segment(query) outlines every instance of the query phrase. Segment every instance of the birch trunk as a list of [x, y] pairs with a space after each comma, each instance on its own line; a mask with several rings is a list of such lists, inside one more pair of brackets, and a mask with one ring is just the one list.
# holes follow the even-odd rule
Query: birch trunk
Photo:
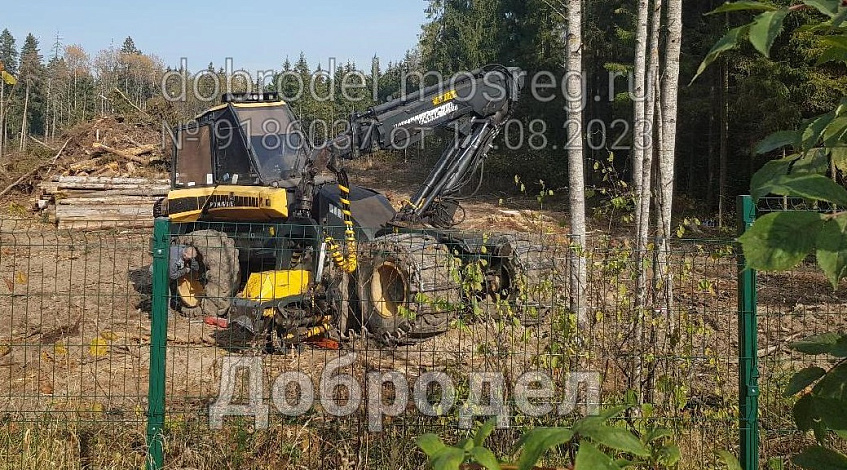
[[571, 273], [570, 277], [571, 309], [577, 316], [578, 324], [583, 327], [587, 325], [585, 289], [586, 281], [586, 259], [583, 251], [586, 245], [584, 158], [582, 123], [584, 98], [583, 94], [582, 71], [582, 9], [581, 0], [568, 0], [567, 25], [567, 54], [566, 61], [568, 134], [578, 136], [568, 140], [573, 142], [568, 151], [568, 165], [571, 233], [573, 237], [573, 243], [579, 247], [571, 256]]
[[634, 191], [636, 209], [635, 214], [636, 232], [640, 224], [640, 213], [638, 209], [642, 196], [642, 169], [645, 147], [645, 141], [644, 137], [647, 126], [645, 120], [646, 80], [649, 14], [650, 0], [639, 0], [638, 5], [634, 68], [634, 85], [632, 93], [634, 112], [633, 120], [634, 126], [634, 133], [632, 155], [632, 180]]
[[[654, 0], [651, 22], [649, 48], [649, 63], [646, 75], [644, 130], [642, 137], [643, 146], [641, 170], [641, 191], [642, 195], [635, 210], [639, 213], [639, 219], [636, 244], [637, 250], [642, 256], [646, 255], [650, 230], [650, 219], [653, 187], [652, 183], [654, 154], [654, 141], [657, 128], [656, 123], [656, 106], [660, 59], [659, 43], [660, 39], [661, 15], [663, 0]], [[636, 301], [638, 306], [644, 307], [647, 294], [647, 275], [645, 262], [638, 265], [638, 273]]]
[[646, 329], [651, 309], [647, 304], [648, 296], [648, 237], [650, 233], [651, 210], [653, 185], [655, 141], [658, 131], [656, 107], [658, 98], [660, 55], [660, 34], [663, 0], [654, 0], [650, 14], [650, 31], [645, 88], [644, 132], [641, 137], [643, 147], [640, 179], [642, 196], [638, 201], [636, 211], [639, 215], [636, 244], [637, 260], [636, 296], [634, 316], [635, 328], [633, 340], [636, 345], [630, 388], [641, 391], [641, 397], [644, 402], [649, 402], [652, 395], [652, 388], [645, 376], [650, 376], [649, 372], [645, 374], [642, 358], [647, 355], [653, 328]]
[[27, 78], [26, 84], [25, 97], [22, 119], [20, 139], [19, 147], [19, 151], [23, 152], [26, 148], [27, 117], [28, 109], [28, 103], [30, 88], [30, 82]]
[[680, 58], [682, 35], [682, 0], [668, 0], [667, 15], [667, 37], [661, 99], [662, 129], [663, 136], [660, 145], [658, 172], [659, 187], [658, 192], [660, 203], [658, 210], [661, 240], [659, 246], [660, 268], [663, 279], [662, 286], [663, 303], [670, 317], [673, 305], [673, 281], [668, 262], [672, 229], [671, 222], [674, 185], [675, 155]]

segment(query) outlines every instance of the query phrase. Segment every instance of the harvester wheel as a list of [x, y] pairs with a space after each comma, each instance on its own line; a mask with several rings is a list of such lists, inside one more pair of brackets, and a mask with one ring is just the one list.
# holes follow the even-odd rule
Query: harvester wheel
[[[227, 312], [238, 287], [239, 279], [239, 271], [238, 250], [235, 246], [234, 241], [224, 233], [213, 230], [200, 230], [178, 237], [177, 244], [194, 246], [198, 252], [198, 258], [204, 278], [198, 285], [196, 281], [190, 284], [185, 279], [177, 283], [183, 312], [188, 315], [198, 315], [221, 316]], [[182, 283], [186, 288], [179, 288]], [[188, 284], [193, 288], [187, 288]]]
[[554, 305], [554, 301], [560, 293], [556, 292], [564, 286], [557, 286], [556, 278], [555, 257], [535, 240], [528, 236], [514, 235], [506, 235], [500, 243], [501, 248], [501, 254], [504, 258], [502, 269], [507, 280], [508, 288], [504, 290], [505, 298], [514, 309], [514, 314], [518, 316], [521, 324], [526, 327], [540, 325], [548, 316]]
[[381, 341], [390, 345], [410, 344], [447, 331], [451, 319], [460, 308], [461, 295], [456, 266], [449, 250], [432, 237], [419, 234], [392, 234], [375, 239], [364, 247], [358, 271], [358, 292], [361, 303], [362, 324]]

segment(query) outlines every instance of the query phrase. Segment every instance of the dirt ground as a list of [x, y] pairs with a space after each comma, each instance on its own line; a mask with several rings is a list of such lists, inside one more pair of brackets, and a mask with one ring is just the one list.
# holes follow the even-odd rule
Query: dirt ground
[[[0, 390], [0, 415], [35, 419], [46, 410], [90, 415], [95, 419], [143, 421], [148, 385], [150, 346], [150, 278], [149, 231], [117, 230], [90, 232], [60, 232], [36, 219], [4, 217], [0, 225], [0, 307], [8, 320], [0, 325]], [[631, 358], [645, 351], [631, 341], [633, 286], [626, 241], [599, 243], [589, 258], [589, 323], [579, 331], [564, 305], [542, 326], [527, 328], [485, 317], [461, 322], [446, 334], [413, 346], [388, 350], [363, 337], [343, 343], [341, 352], [306, 346], [303, 350], [267, 356], [241, 332], [219, 329], [173, 313], [168, 322], [167, 381], [168, 408], [174, 416], [202, 416], [218, 395], [223, 358], [244, 355], [262, 357], [266, 400], [270, 400], [272, 380], [282, 371], [304, 371], [317, 387], [325, 364], [354, 350], [359, 356], [348, 369], [363, 385], [366, 372], [396, 370], [413, 379], [428, 371], [444, 370], [460, 380], [471, 371], [501, 371], [510, 383], [524, 371], [538, 368], [549, 371], [560, 384], [568, 371], [591, 370], [602, 373], [604, 402], [621, 402]], [[672, 314], [659, 311], [650, 323], [656, 336], [649, 349], [663, 417], [702, 420], [707, 444], [691, 445], [692, 462], [710, 459], [712, 447], [728, 448], [732, 445], [737, 382], [736, 263], [726, 242], [676, 242], [673, 266], [677, 296]], [[759, 275], [759, 353], [763, 390], [763, 422], [769, 431], [790, 428], [789, 404], [777, 392], [791, 371], [809, 361], [791, 352], [787, 344], [807, 334], [847, 327], [847, 288], [834, 292], [821, 275], [808, 267], [791, 273]], [[552, 198], [541, 211], [535, 198], [485, 187], [479, 195], [465, 203], [466, 218], [459, 229], [531, 232], [550, 247], [550, 256], [567, 266], [564, 201]], [[408, 198], [425, 175], [406, 162], [375, 160], [358, 162], [351, 168], [351, 180], [385, 192], [395, 205]], [[553, 287], [566, 300], [564, 284]]]
[[[0, 373], [10, 378], [0, 384], [0, 410], [28, 412], [45, 409], [76, 411], [110, 411], [125, 413], [144, 406], [149, 372], [150, 308], [149, 241], [151, 232], [121, 229], [87, 232], [58, 231], [34, 217], [10, 219], [5, 219], [0, 228], [0, 307], [9, 313], [9, 321], [0, 326]], [[217, 396], [221, 358], [246, 345], [242, 334], [219, 330], [176, 314], [169, 320], [168, 378], [169, 396], [185, 398], [177, 401], [193, 406]], [[485, 358], [473, 356], [479, 341], [468, 341], [460, 331], [425, 343], [414, 351], [380, 351], [374, 342], [360, 339], [344, 347], [361, 351], [363, 370], [384, 369], [387, 363], [413, 374], [450, 365], [465, 364], [472, 369]], [[538, 215], [513, 206], [474, 201], [466, 205], [469, 214], [462, 228], [488, 229], [496, 219], [512, 222], [510, 229], [536, 230], [542, 224], [553, 229], [553, 215]], [[395, 167], [389, 170], [398, 178], [381, 181], [368, 175], [385, 175], [391, 164], [382, 162], [377, 166], [353, 172], [365, 186], [400, 188], [387, 191], [394, 202], [408, 197], [418, 175], [406, 175]], [[307, 371], [314, 368], [316, 383], [324, 364], [340, 353], [307, 348], [298, 354], [270, 359], [269, 375], [276, 368]], [[17, 206], [28, 203], [26, 194], [13, 194]], [[492, 334], [489, 327], [477, 328], [482, 335]], [[401, 359], [405, 355], [415, 356], [413, 361]]]

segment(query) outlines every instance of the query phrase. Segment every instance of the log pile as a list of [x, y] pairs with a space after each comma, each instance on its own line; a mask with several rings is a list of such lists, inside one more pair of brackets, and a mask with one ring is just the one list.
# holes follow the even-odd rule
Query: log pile
[[38, 209], [47, 213], [51, 220], [57, 223], [59, 229], [90, 230], [121, 227], [137, 228], [153, 226], [152, 212], [153, 204], [157, 199], [166, 195], [169, 189], [168, 180], [158, 179], [118, 177], [74, 176], [55, 176], [50, 181], [41, 183], [37, 204]]

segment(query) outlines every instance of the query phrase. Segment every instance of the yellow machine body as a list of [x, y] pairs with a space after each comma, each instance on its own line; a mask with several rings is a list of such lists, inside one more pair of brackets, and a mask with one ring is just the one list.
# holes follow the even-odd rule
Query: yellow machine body
[[284, 219], [288, 216], [288, 203], [286, 189], [255, 186], [220, 185], [213, 187], [201, 187], [170, 190], [167, 197], [168, 213], [171, 221], [179, 223], [194, 222], [201, 220], [206, 221], [237, 222], [244, 221], [261, 222]]
[[259, 302], [264, 302], [307, 293], [311, 279], [311, 272], [304, 270], [277, 270], [275, 271], [268, 271], [251, 273], [242, 294], [244, 298]]
[[177, 280], [177, 293], [187, 307], [192, 308], [197, 307], [200, 302], [200, 297], [205, 296], [205, 289], [201, 282], [191, 273]]

